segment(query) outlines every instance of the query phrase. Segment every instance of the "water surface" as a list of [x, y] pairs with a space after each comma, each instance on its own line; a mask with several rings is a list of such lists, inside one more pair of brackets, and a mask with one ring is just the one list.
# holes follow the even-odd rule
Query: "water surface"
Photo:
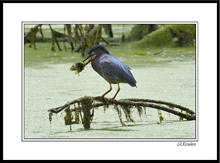
[[[96, 96], [101, 95], [109, 89], [109, 84], [95, 72], [89, 64], [79, 76], [74, 75], [74, 72], [68, 71], [73, 61], [82, 61], [80, 54], [75, 54], [64, 52], [51, 52], [47, 45], [43, 52], [39, 49], [35, 51], [31, 50], [26, 46], [25, 60], [24, 83], [25, 87], [24, 92], [25, 97], [24, 106], [24, 135], [25, 139], [43, 138], [48, 139], [56, 138], [60, 139], [71, 138], [141, 138], [149, 140], [152, 139], [183, 139], [187, 138], [192, 139], [196, 137], [196, 130], [195, 121], [179, 121], [179, 117], [163, 112], [164, 120], [161, 124], [158, 124], [159, 120], [157, 110], [148, 108], [146, 117], [144, 114], [141, 119], [135, 109], [132, 115], [136, 123], [126, 122], [125, 116], [123, 119], [128, 126], [121, 126], [117, 113], [112, 107], [105, 111], [101, 108], [95, 110], [95, 115], [90, 130], [84, 130], [82, 124], [72, 125], [72, 131], [69, 130], [69, 126], [64, 126], [64, 113], [60, 113], [54, 116], [51, 125], [49, 121], [47, 110], [54, 107], [60, 106], [71, 100], [84, 96]], [[195, 111], [195, 53], [193, 48], [187, 48], [171, 49], [167, 48], [159, 49], [149, 49], [141, 51], [144, 55], [135, 54], [136, 50], [130, 49], [128, 53], [124, 52], [123, 47], [110, 47], [111, 53], [129, 66], [137, 82], [137, 88], [130, 87], [128, 84], [121, 84], [121, 90], [116, 99], [127, 98], [142, 98], [160, 100], [171, 102], [187, 107]], [[113, 90], [106, 97], [113, 97], [117, 89], [117, 85], [113, 85]], [[156, 52], [160, 52], [157, 56]]]

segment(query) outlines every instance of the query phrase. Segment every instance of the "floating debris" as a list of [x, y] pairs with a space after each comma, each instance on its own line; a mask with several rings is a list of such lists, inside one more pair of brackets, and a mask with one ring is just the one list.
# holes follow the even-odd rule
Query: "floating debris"
[[49, 114], [49, 119], [51, 125], [53, 113], [51, 111]]
[[164, 51], [162, 49], [161, 51], [153, 53], [153, 55], [157, 55], [161, 53], [162, 52]]
[[161, 124], [164, 119], [162, 115], [162, 113], [159, 109], [158, 112], [158, 116]]
[[147, 55], [145, 53], [141, 52], [134, 52], [135, 55], [139, 55], [142, 56]]

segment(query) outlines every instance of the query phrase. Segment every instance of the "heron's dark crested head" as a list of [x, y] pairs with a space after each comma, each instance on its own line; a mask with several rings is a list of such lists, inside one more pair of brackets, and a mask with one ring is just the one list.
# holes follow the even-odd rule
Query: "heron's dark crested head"
[[99, 53], [103, 53], [110, 54], [106, 49], [104, 45], [95, 45], [91, 47], [88, 52], [90, 54], [88, 55], [93, 55]]
[[110, 54], [106, 49], [104, 46], [105, 45], [95, 45], [91, 47], [88, 52], [89, 54], [82, 62], [84, 63], [86, 61], [88, 62], [84, 64], [86, 65], [91, 61], [98, 56], [102, 55], [103, 54], [109, 54], [110, 56]]

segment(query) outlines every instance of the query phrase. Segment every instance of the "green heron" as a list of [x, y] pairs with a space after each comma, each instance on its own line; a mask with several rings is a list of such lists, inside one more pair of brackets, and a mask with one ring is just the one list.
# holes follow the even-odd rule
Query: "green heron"
[[114, 100], [120, 90], [119, 82], [120, 83], [127, 83], [132, 87], [136, 87], [136, 81], [133, 76], [131, 72], [130, 73], [130, 68], [121, 61], [111, 55], [110, 54], [103, 45], [96, 45], [92, 47], [91, 47], [88, 52], [89, 54], [83, 61], [83, 62], [87, 61], [88, 62], [84, 64], [86, 65], [91, 61], [92, 68], [109, 83], [110, 87], [110, 89], [102, 95], [103, 99], [106, 94], [108, 94], [112, 89], [112, 84], [118, 84], [118, 89], [116, 93], [112, 99]]

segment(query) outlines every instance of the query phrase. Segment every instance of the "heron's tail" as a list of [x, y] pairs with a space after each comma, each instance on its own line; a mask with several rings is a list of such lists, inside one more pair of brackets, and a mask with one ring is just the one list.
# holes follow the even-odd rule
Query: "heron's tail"
[[128, 84], [132, 87], [137, 87], [136, 84], [136, 80], [134, 79], [128, 82]]

